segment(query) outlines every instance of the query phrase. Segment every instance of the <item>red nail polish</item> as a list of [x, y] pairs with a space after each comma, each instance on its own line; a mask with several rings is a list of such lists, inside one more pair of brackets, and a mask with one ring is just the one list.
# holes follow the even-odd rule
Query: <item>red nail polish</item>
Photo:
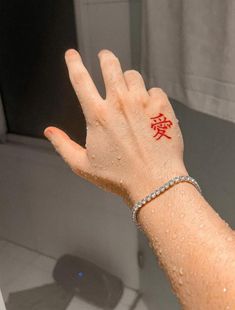
[[47, 136], [45, 137], [51, 137], [53, 134], [52, 130], [48, 129], [43, 133]]
[[69, 49], [68, 51], [67, 49], [65, 56], [66, 54], [66, 57], [74, 56], [78, 54], [76, 50], [74, 49]]

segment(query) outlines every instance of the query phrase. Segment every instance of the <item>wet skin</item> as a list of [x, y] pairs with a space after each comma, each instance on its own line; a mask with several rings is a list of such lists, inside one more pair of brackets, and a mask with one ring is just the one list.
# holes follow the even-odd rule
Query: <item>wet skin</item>
[[[143, 79], [140, 73], [134, 70], [128, 70], [123, 73], [119, 60], [111, 51], [103, 50], [98, 54], [106, 91], [106, 98], [102, 98], [82, 61], [80, 54], [74, 50], [68, 50], [65, 55], [69, 76], [82, 108], [87, 124], [87, 135], [85, 148], [76, 143], [63, 131], [58, 128], [50, 126], [45, 129], [44, 134], [51, 142], [57, 151], [76, 174], [103, 189], [120, 195], [130, 209], [136, 201], [138, 201], [173, 177], [180, 175], [189, 175], [183, 160], [184, 143], [178, 121], [166, 94], [162, 89], [155, 87], [147, 90]], [[166, 273], [173, 289], [184, 309], [214, 309], [235, 309], [235, 236], [232, 230], [224, 220], [219, 216], [193, 185], [185, 182], [174, 186], [141, 208], [138, 214], [138, 220], [149, 241], [149, 245], [158, 259], [161, 267]], [[173, 124], [167, 129], [166, 135], [171, 138], [162, 137], [157, 140], [151, 127], [151, 119], [161, 114]]]

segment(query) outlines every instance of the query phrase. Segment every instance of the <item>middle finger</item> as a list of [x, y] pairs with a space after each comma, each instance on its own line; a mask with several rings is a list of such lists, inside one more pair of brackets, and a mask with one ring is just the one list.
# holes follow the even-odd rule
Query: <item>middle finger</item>
[[106, 90], [106, 98], [109, 99], [110, 97], [122, 95], [126, 92], [128, 91], [127, 84], [126, 84], [122, 69], [119, 60], [113, 53], [108, 50], [103, 50], [98, 53], [98, 55], [99, 59], [105, 86]]

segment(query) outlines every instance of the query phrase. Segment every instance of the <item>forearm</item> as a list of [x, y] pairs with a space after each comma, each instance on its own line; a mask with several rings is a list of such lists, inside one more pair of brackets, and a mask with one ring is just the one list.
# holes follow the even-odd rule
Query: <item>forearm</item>
[[[193, 185], [184, 182], [177, 184], [158, 197], [148, 203], [139, 210], [138, 216], [138, 220], [149, 240], [149, 243], [159, 260], [160, 265], [165, 271], [168, 276], [175, 294], [177, 295], [184, 309], [204, 309], [235, 309], [235, 240], [233, 231], [228, 225], [213, 209]], [[132, 195], [133, 201], [139, 200], [142, 193], [132, 191]], [[153, 190], [151, 183], [149, 193]], [[169, 179], [165, 179], [163, 183]]]

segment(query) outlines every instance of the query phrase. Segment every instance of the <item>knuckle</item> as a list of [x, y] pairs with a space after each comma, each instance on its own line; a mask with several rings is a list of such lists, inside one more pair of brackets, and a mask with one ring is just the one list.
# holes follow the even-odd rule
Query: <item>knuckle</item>
[[149, 93], [154, 95], [155, 97], [159, 97], [158, 98], [163, 100], [164, 102], [167, 98], [168, 100], [168, 97], [166, 93], [162, 88], [154, 87], [150, 89], [149, 92]]
[[161, 88], [159, 88], [158, 91], [161, 95], [162, 96], [166, 98], [167, 98], [167, 95], [165, 91]]
[[157, 87], [153, 87], [148, 91], [158, 94], [164, 94], [165, 93], [162, 88]]
[[104, 103], [97, 104], [94, 108], [95, 112], [95, 116], [96, 122], [97, 120], [100, 124], [105, 125], [107, 121], [107, 113], [106, 108], [102, 105], [105, 105], [105, 101]]
[[160, 95], [166, 99], [168, 98], [168, 97], [165, 91], [161, 88], [159, 88], [158, 92], [159, 90], [159, 94], [162, 94]]
[[124, 73], [125, 76], [131, 76], [129, 77], [133, 76], [133, 77], [137, 76], [141, 76], [141, 75], [138, 71], [134, 69], [129, 69], [131, 70], [126, 70]]

